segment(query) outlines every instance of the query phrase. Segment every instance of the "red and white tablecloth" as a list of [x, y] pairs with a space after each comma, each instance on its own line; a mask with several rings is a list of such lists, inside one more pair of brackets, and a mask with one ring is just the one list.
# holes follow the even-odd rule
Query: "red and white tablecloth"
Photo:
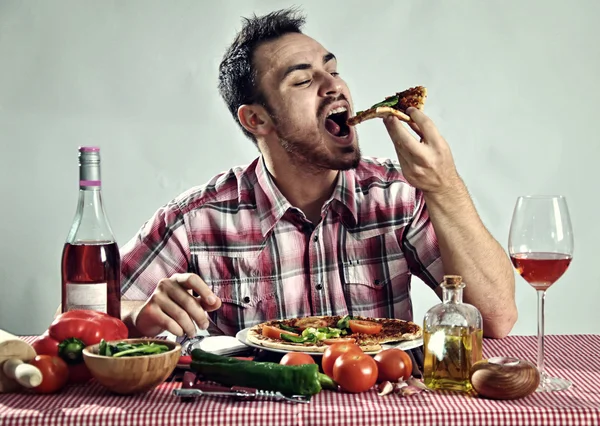
[[[0, 394], [0, 426], [25, 425], [213, 425], [224, 426], [236, 424], [251, 425], [323, 425], [327, 424], [374, 425], [600, 425], [600, 335], [563, 335], [546, 337], [546, 364], [548, 372], [571, 380], [575, 385], [567, 391], [551, 393], [536, 393], [520, 400], [496, 401], [448, 393], [423, 392], [409, 397], [402, 397], [392, 394], [381, 397], [374, 390], [360, 394], [352, 394], [324, 391], [312, 398], [310, 404], [299, 404], [265, 401], [242, 402], [224, 398], [198, 398], [192, 402], [182, 402], [171, 392], [182, 383], [169, 382], [145, 394], [130, 396], [119, 396], [109, 393], [95, 383], [69, 387], [55, 395], [37, 395], [29, 393]], [[535, 336], [511, 336], [503, 340], [484, 340], [484, 356], [514, 356], [535, 362], [536, 340]]]

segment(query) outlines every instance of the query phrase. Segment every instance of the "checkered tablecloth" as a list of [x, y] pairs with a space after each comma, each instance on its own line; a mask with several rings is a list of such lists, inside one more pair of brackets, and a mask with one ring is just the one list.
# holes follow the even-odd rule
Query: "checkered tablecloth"
[[[29, 393], [6, 394], [0, 395], [0, 426], [25, 425], [191, 425], [303, 425], [348, 424], [357, 425], [600, 425], [600, 335], [565, 335], [546, 337], [546, 364], [548, 373], [570, 379], [575, 384], [570, 390], [553, 393], [536, 393], [520, 400], [496, 401], [447, 393], [422, 392], [405, 398], [392, 394], [381, 397], [374, 390], [360, 394], [352, 394], [324, 391], [312, 398], [310, 404], [297, 404], [267, 401], [239, 402], [223, 398], [199, 398], [191, 402], [184, 402], [172, 395], [172, 390], [182, 384], [170, 381], [145, 394], [133, 396], [118, 396], [109, 393], [95, 383], [69, 387], [55, 395], [37, 395]], [[536, 338], [532, 336], [513, 336], [500, 340], [484, 340], [484, 356], [514, 356], [535, 362]]]

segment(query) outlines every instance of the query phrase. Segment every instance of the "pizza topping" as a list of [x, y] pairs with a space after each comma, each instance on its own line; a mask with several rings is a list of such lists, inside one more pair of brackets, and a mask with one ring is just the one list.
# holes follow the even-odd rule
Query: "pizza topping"
[[374, 322], [361, 320], [349, 320], [349, 326], [353, 333], [359, 333], [372, 335], [377, 334], [382, 330], [383, 326], [382, 324]]
[[269, 338], [276, 339], [281, 339], [283, 335], [299, 336], [297, 335], [299, 334], [277, 328], [277, 327], [272, 326], [268, 326], [266, 325], [262, 327], [262, 335]]
[[349, 320], [353, 319], [352, 318], [352, 316], [348, 315], [346, 315], [337, 322], [337, 328], [344, 330], [350, 329], [349, 328]]
[[308, 317], [306, 318], [300, 318], [295, 322], [294, 327], [302, 331], [308, 328], [314, 328], [327, 327], [328, 323], [325, 319], [321, 318]]
[[298, 334], [302, 332], [303, 330], [296, 327], [292, 327], [282, 323], [280, 325], [279, 323], [279, 328], [283, 329], [281, 330], [289, 331], [293, 333]]

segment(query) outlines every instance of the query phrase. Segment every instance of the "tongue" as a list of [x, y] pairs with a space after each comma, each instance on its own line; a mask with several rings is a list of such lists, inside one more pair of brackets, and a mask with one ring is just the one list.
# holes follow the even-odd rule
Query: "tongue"
[[325, 122], [325, 126], [328, 132], [335, 136], [338, 136], [340, 132], [340, 127], [336, 122], [329, 118], [327, 118]]

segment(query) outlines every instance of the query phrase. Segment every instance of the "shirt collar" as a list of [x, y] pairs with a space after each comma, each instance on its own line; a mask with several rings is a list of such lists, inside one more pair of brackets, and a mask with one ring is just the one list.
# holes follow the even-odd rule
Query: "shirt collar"
[[[256, 191], [256, 203], [260, 221], [262, 234], [266, 236], [273, 228], [289, 208], [295, 209], [280, 191], [267, 168], [262, 154], [258, 160], [256, 166], [256, 170], [257, 184], [261, 191]], [[357, 204], [356, 183], [356, 174], [354, 170], [348, 170], [339, 172], [336, 186], [330, 199], [324, 203], [324, 208], [336, 201], [349, 215], [342, 211], [337, 211], [341, 214], [342, 220], [348, 227], [354, 227], [358, 221], [357, 214], [358, 208]]]

